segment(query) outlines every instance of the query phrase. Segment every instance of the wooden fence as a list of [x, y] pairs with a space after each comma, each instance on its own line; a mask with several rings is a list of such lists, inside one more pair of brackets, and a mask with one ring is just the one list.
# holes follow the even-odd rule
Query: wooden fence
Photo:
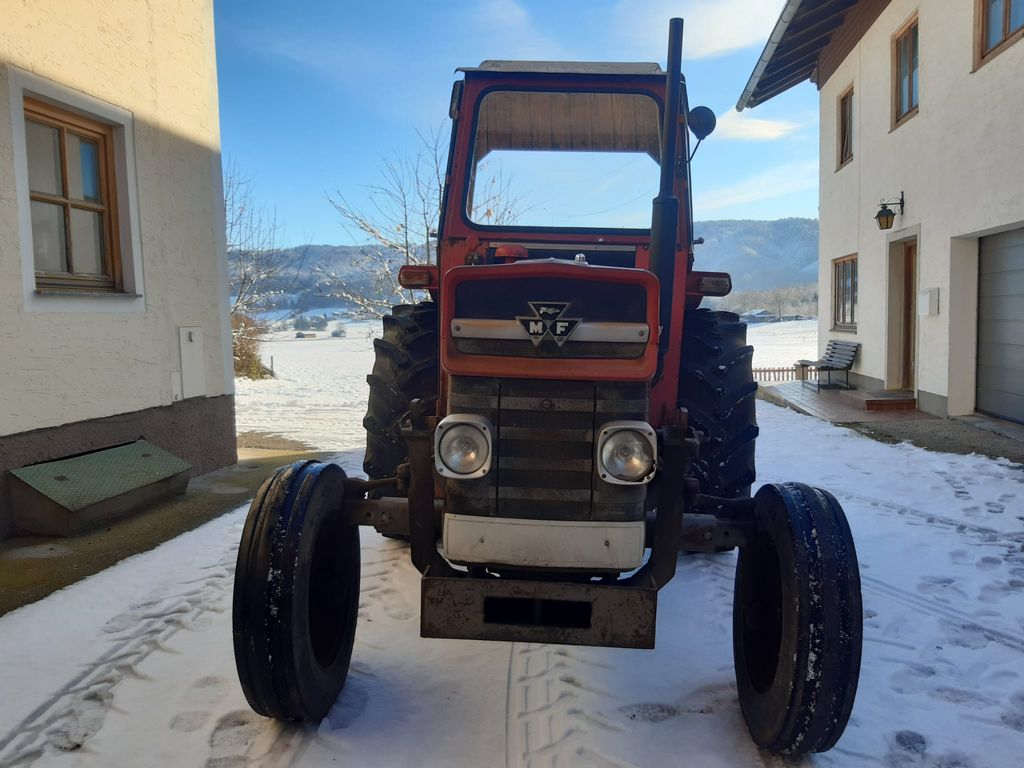
[[755, 381], [767, 383], [775, 382], [796, 381], [804, 378], [811, 379], [817, 378], [817, 372], [796, 366], [790, 366], [788, 367], [762, 368], [753, 368], [753, 376]]

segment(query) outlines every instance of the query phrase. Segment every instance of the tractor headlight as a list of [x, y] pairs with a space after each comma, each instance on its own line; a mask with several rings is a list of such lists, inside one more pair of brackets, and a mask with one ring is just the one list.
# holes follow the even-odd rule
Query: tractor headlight
[[472, 414], [454, 414], [446, 417], [438, 424], [434, 435], [435, 467], [441, 476], [464, 479], [477, 478], [486, 475], [491, 466], [493, 428], [485, 417]]
[[654, 429], [646, 423], [637, 421], [624, 421], [605, 424], [600, 430], [596, 453], [601, 479], [612, 484], [645, 484], [653, 478], [657, 456], [657, 444]]

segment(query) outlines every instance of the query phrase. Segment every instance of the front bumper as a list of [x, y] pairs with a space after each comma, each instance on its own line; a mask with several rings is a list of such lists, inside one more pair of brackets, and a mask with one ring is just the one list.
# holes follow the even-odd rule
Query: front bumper
[[445, 557], [454, 563], [514, 566], [532, 568], [566, 568], [613, 572], [631, 571], [642, 564], [644, 552], [645, 524], [643, 520], [623, 522], [506, 518], [445, 514], [443, 526], [443, 545]]

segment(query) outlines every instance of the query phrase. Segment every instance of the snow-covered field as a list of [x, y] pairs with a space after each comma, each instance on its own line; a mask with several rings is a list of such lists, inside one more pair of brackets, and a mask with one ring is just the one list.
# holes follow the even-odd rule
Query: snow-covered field
[[817, 320], [801, 320], [776, 323], [761, 323], [749, 325], [747, 331], [747, 342], [754, 346], [753, 367], [758, 368], [790, 367], [799, 359], [817, 359]]
[[[329, 332], [319, 331], [314, 339], [296, 339], [294, 330], [270, 333], [262, 346], [262, 356], [268, 367], [272, 361], [277, 378], [257, 381], [236, 379], [236, 423], [238, 432], [257, 431], [279, 434], [302, 441], [320, 450], [343, 450], [363, 445], [365, 438], [361, 420], [365, 414], [368, 394], [366, 376], [372, 368], [374, 356], [372, 338], [380, 335], [380, 323], [349, 323], [346, 338], [331, 338]], [[361, 454], [355, 465], [343, 464], [346, 470], [361, 466]]]
[[[549, 766], [648, 767], [784, 766], [781, 761], [758, 752], [748, 740], [736, 701], [731, 654], [731, 597], [735, 554], [680, 557], [677, 577], [659, 596], [657, 650], [643, 651], [419, 639], [418, 578], [403, 546], [364, 529], [362, 601], [350, 680], [328, 717], [317, 726], [287, 726], [258, 717], [248, 709], [237, 682], [231, 648], [230, 603], [235, 553], [245, 508], [0, 619], [0, 765], [135, 766]], [[910, 768], [1015, 768], [1024, 753], [1024, 468], [1004, 461], [929, 452], [907, 445], [888, 445], [769, 404], [760, 402], [759, 481], [796, 479], [830, 488], [845, 505], [857, 542], [864, 588], [865, 644], [860, 686], [850, 725], [836, 749], [806, 762], [820, 766]], [[346, 466], [358, 467], [361, 451], [362, 384], [370, 362], [367, 340], [345, 339], [271, 344], [281, 380], [239, 386], [240, 429], [277, 431], [341, 453]]]
[[[261, 350], [265, 363], [274, 367], [278, 378], [259, 381], [236, 379], [236, 416], [238, 432], [259, 431], [288, 436], [322, 450], [348, 450], [363, 444], [364, 436], [361, 420], [365, 414], [368, 389], [365, 379], [373, 364], [372, 334], [380, 335], [380, 323], [351, 323], [346, 325], [347, 337], [342, 339], [331, 338], [328, 332], [319, 331], [314, 339], [296, 339], [294, 330], [270, 333]], [[817, 357], [817, 320], [779, 323], [754, 324], [748, 327], [748, 342], [754, 346], [753, 367], [790, 367], [797, 359]], [[360, 455], [357, 461], [342, 461], [345, 470], [357, 470], [362, 462]]]

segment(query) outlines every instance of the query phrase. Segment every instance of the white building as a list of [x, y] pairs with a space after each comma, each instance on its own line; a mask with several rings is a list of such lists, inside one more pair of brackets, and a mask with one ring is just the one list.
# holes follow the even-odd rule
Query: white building
[[235, 461], [233, 385], [228, 316], [212, 0], [37, 0], [3, 3], [0, 13], [0, 454], [0, 539], [12, 531], [7, 470], [145, 438], [189, 462], [197, 473]]
[[[1024, 85], [1024, 0], [927, 0], [789, 0], [736, 108], [752, 107], [809, 78], [820, 90], [820, 346], [833, 337], [861, 343], [852, 379], [861, 388], [913, 390], [921, 409], [946, 417], [980, 412], [1024, 423]], [[875, 218], [883, 198], [896, 215], [892, 228], [881, 232]]]

